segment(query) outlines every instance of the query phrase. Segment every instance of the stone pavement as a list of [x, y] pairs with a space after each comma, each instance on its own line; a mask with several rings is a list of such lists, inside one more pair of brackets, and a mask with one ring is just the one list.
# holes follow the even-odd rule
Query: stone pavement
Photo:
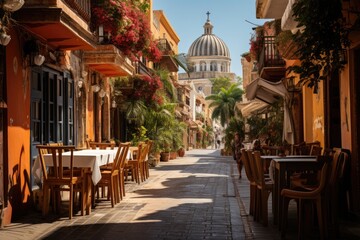
[[[109, 201], [102, 200], [97, 203], [96, 207], [89, 216], [75, 215], [71, 221], [66, 217], [61, 218], [51, 215], [47, 217], [42, 217], [40, 212], [31, 213], [1, 230], [0, 229], [0, 240], [51, 239], [69, 239], [73, 240], [90, 239], [148, 239], [271, 239], [280, 239], [279, 231], [271, 224], [271, 207], [269, 213], [269, 227], [264, 227], [260, 224], [252, 221], [252, 217], [247, 214], [249, 199], [249, 185], [244, 173], [242, 179], [238, 179], [235, 164], [231, 157], [221, 157], [219, 150], [192, 150], [186, 152], [185, 157], [160, 163], [160, 165], [150, 170], [150, 178], [139, 185], [132, 182], [126, 183], [126, 197], [112, 209]], [[296, 228], [288, 234], [288, 239], [296, 239]], [[296, 212], [290, 221], [296, 221]]]

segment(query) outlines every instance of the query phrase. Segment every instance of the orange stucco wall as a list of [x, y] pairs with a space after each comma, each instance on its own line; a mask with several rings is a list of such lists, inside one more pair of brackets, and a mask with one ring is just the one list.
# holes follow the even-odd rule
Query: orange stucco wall
[[7, 144], [8, 160], [8, 191], [9, 203], [8, 208], [5, 214], [5, 224], [9, 222], [12, 215], [24, 214], [26, 210], [26, 205], [30, 203], [30, 155], [30, 88], [29, 77], [26, 73], [26, 69], [23, 68], [22, 51], [20, 44], [20, 40], [15, 31], [10, 31], [12, 39], [6, 49], [6, 64], [7, 92], [7, 106], [8, 140]]

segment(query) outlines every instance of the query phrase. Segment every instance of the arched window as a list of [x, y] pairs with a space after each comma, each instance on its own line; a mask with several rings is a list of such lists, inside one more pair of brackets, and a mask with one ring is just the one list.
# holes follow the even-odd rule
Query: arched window
[[203, 60], [201, 63], [200, 61], [200, 71], [206, 71], [206, 64]]
[[226, 71], [226, 67], [225, 63], [222, 63], [221, 66], [221, 72], [225, 72]]
[[211, 62], [210, 67], [210, 71], [217, 71], [217, 63], [215, 62]]

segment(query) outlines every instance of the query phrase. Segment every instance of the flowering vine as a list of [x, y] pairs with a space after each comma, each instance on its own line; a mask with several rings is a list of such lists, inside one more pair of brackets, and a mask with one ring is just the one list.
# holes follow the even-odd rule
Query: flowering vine
[[159, 89], [163, 88], [162, 82], [158, 76], [153, 76], [151, 77], [147, 75], [135, 75], [137, 76], [133, 76], [134, 80], [134, 92], [132, 93], [132, 97], [136, 99], [142, 99], [146, 102], [151, 102], [156, 99], [157, 99], [157, 96], [155, 96], [156, 91]]
[[93, 20], [95, 25], [98, 26], [102, 25], [105, 31], [108, 35], [108, 41], [113, 44], [134, 61], [144, 54], [152, 59], [149, 60], [159, 61], [161, 57], [161, 53], [152, 39], [150, 26], [147, 15], [148, 5], [139, 1], [123, 0], [111, 0], [109, 1], [104, 1], [92, 8], [92, 12]]

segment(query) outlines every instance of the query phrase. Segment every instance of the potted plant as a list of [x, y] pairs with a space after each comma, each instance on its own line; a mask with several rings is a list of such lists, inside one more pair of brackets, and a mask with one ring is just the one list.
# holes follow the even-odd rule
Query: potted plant
[[245, 58], [247, 61], [248, 62], [252, 61], [251, 60], [251, 56], [250, 52], [246, 52], [242, 54], [241, 57]]
[[177, 154], [179, 157], [184, 157], [185, 153], [185, 148], [182, 146], [178, 149]]
[[159, 154], [161, 155], [160, 160], [166, 162], [168, 162], [170, 159], [170, 147], [168, 146], [164, 148], [164, 150]]

